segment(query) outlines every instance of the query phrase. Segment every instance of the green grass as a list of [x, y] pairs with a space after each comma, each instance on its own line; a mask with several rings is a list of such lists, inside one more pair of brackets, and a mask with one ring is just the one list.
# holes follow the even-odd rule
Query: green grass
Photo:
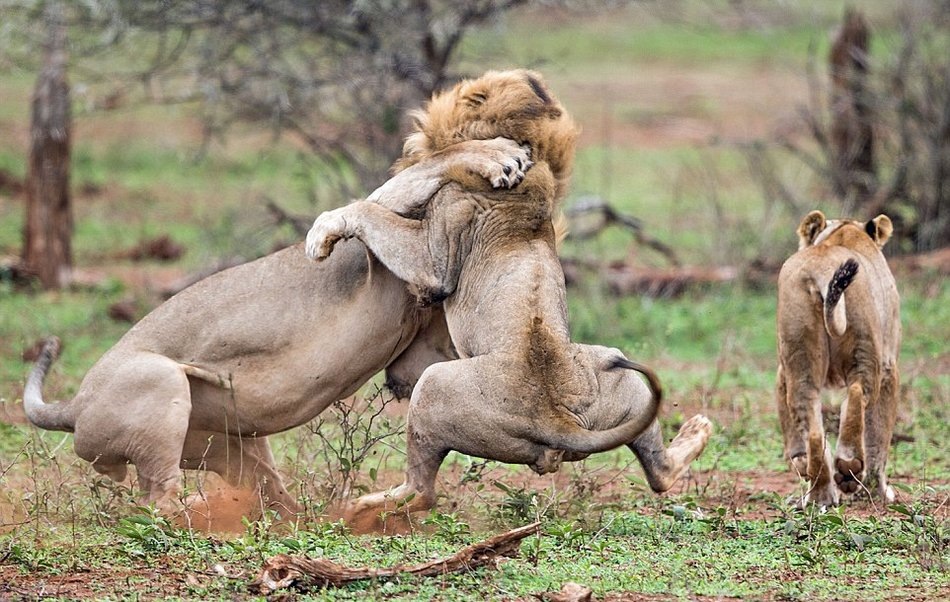
[[756, 31], [728, 32], [714, 26], [687, 26], [672, 24], [656, 24], [631, 30], [632, 17], [624, 15], [620, 19], [582, 23], [576, 28], [540, 28], [534, 22], [522, 22], [488, 33], [472, 36], [463, 51], [463, 65], [466, 57], [494, 56], [498, 62], [508, 66], [522, 65], [569, 70], [584, 68], [589, 76], [611, 71], [628, 62], [644, 60], [666, 61], [678, 64], [695, 64], [747, 62], [753, 64], [764, 61], [773, 61], [784, 56], [787, 64], [791, 64], [805, 55], [810, 43], [820, 34], [816, 27], [802, 27]]
[[[672, 500], [643, 512], [602, 512], [580, 521], [556, 519], [544, 521], [542, 535], [524, 540], [520, 557], [505, 561], [500, 567], [430, 579], [401, 578], [390, 581], [369, 581], [329, 590], [310, 589], [304, 599], [349, 600], [383, 597], [396, 600], [432, 599], [475, 600], [500, 597], [519, 598], [546, 591], [556, 591], [568, 580], [590, 585], [598, 598], [611, 592], [630, 591], [675, 597], [714, 596], [813, 600], [834, 599], [884, 600], [909, 595], [941, 597], [950, 585], [939, 555], [926, 551], [927, 543], [943, 535], [921, 508], [906, 508], [907, 514], [883, 519], [854, 519], [841, 512], [823, 515], [812, 513], [791, 514], [772, 520], [737, 520], [721, 507], [702, 514], [687, 500]], [[193, 538], [189, 533], [169, 527], [163, 520], [147, 513], [121, 519], [114, 528], [85, 529], [81, 540], [64, 533], [52, 534], [59, 549], [67, 554], [49, 554], [49, 547], [29, 538], [31, 528], [24, 529], [25, 537], [8, 549], [8, 558], [25, 573], [46, 575], [50, 585], [79, 566], [96, 576], [147, 566], [167, 579], [181, 581], [201, 567], [191, 584], [178, 590], [181, 596], [218, 599], [248, 595], [247, 579], [217, 576], [207, 568], [218, 564], [229, 574], [259, 565], [262, 558], [281, 553], [323, 556], [349, 566], [387, 566], [417, 563], [452, 554], [459, 546], [479, 539], [452, 515], [432, 515], [432, 522], [440, 526], [427, 536], [354, 537], [336, 524], [319, 525], [308, 530], [287, 533], [251, 526], [243, 536], [227, 541]], [[164, 593], [154, 580], [129, 585], [143, 595]]]
[[[308, 520], [297, 530], [265, 520], [248, 524], [238, 535], [211, 535], [170, 526], [163, 518], [135, 508], [131, 491], [101, 478], [73, 453], [71, 436], [0, 423], [0, 596], [60, 591], [65, 577], [84, 579], [94, 596], [223, 599], [248, 596], [247, 585], [265, 558], [280, 552], [324, 556], [344, 564], [382, 566], [427, 561], [503, 529], [541, 518], [544, 534], [524, 541], [520, 556], [491, 569], [439, 578], [371, 582], [301, 595], [307, 599], [524, 599], [572, 580], [590, 585], [598, 598], [627, 592], [673, 598], [713, 596], [792, 600], [940, 599], [950, 597], [947, 497], [950, 493], [950, 461], [945, 452], [950, 403], [946, 357], [950, 328], [950, 282], [936, 274], [899, 275], [904, 329], [901, 363], [904, 388], [897, 431], [914, 439], [894, 446], [888, 470], [902, 500], [891, 509], [855, 503], [826, 514], [792, 512], [783, 498], [802, 486], [787, 475], [773, 399], [775, 360], [775, 289], [737, 284], [709, 286], [673, 299], [611, 296], [590, 274], [568, 293], [573, 338], [613, 346], [657, 369], [667, 394], [662, 420], [668, 438], [691, 415], [703, 411], [715, 422], [714, 435], [690, 478], [662, 497], [649, 492], [633, 455], [625, 448], [564, 467], [558, 475], [537, 478], [528, 470], [451, 454], [441, 472], [439, 508], [411, 536], [354, 536], [336, 522]], [[234, 255], [252, 257], [293, 236], [270, 225], [259, 198], [265, 194], [294, 212], [316, 213], [333, 186], [325, 167], [309, 165], [288, 145], [244, 135], [196, 160], [199, 138], [187, 108], [144, 108], [80, 116], [72, 170], [76, 189], [93, 184], [101, 192], [76, 196], [76, 256], [79, 267], [108, 265], [112, 254], [165, 232], [190, 249], [177, 267], [184, 273]], [[652, 17], [639, 10], [588, 20], [533, 13], [502, 22], [465, 40], [462, 66], [473, 73], [491, 66], [529, 65], [540, 68], [569, 93], [573, 84], [622, 81], [642, 66], [692, 70], [795, 73], [811, 40], [824, 52], [825, 32], [841, 13], [842, 3], [785, 3], [779, 20], [770, 4], [753, 4], [771, 17], [766, 27], [736, 25], [726, 2], [713, 3], [677, 3], [681, 21]], [[724, 146], [667, 145], [654, 148], [601, 139], [584, 146], [577, 157], [573, 196], [599, 195], [642, 220], [653, 236], [673, 244], [685, 264], [742, 266], [754, 256], [779, 259], [794, 250], [797, 216], [765, 205], [740, 152]], [[19, 355], [41, 335], [58, 334], [66, 345], [44, 388], [49, 398], [64, 399], [75, 393], [85, 372], [129, 327], [106, 318], [108, 305], [131, 296], [146, 308], [157, 300], [108, 278], [96, 287], [49, 293], [18, 289], [0, 280], [0, 399], [14, 407], [30, 366]], [[309, 497], [314, 515], [325, 510], [319, 494], [337, 474], [320, 439], [304, 427], [272, 438], [278, 464], [296, 491]], [[0, 73], [0, 167], [21, 178], [25, 172], [23, 136], [32, 76]], [[702, 97], [652, 105], [623, 97], [611, 105], [613, 124], [632, 128], [671, 116], [714, 121], [723, 109]], [[602, 259], [634, 258], [638, 265], [666, 265], [660, 257], [634, 244], [630, 235], [615, 229], [592, 241], [567, 242], [565, 256]], [[400, 482], [404, 461], [403, 436], [394, 436], [361, 466], [354, 486], [376, 489]], [[0, 255], [18, 252], [23, 218], [21, 200], [0, 196]], [[576, 112], [590, 116], [599, 98], [586, 98]], [[336, 433], [338, 414], [328, 411], [326, 429]], [[200, 480], [189, 474], [185, 487], [194, 492]], [[820, 196], [814, 206], [836, 213]], [[2, 589], [23, 582], [23, 592]]]

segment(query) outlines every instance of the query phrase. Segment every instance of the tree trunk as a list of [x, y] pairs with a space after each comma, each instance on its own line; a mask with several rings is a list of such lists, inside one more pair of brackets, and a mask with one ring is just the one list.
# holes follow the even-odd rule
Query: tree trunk
[[871, 107], [867, 83], [868, 71], [869, 30], [863, 15], [855, 9], [850, 9], [846, 12], [842, 27], [834, 41], [829, 56], [831, 83], [831, 139], [834, 155], [834, 166], [833, 175], [836, 194], [854, 208], [860, 208], [871, 199], [877, 186]]
[[45, 16], [48, 33], [43, 68], [38, 78], [32, 101], [31, 126], [31, 145], [27, 181], [27, 213], [24, 228], [24, 244], [23, 261], [28, 271], [37, 275], [44, 288], [59, 288], [68, 284], [71, 279], [72, 260], [71, 251], [72, 220], [69, 185], [71, 118], [69, 88], [66, 77], [66, 31], [60, 5], [52, 2], [47, 8]]

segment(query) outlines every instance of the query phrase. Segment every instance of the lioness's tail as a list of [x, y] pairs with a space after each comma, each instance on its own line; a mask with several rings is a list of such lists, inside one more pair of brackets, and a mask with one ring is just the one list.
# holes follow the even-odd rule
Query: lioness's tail
[[642, 373], [646, 378], [651, 392], [650, 408], [625, 422], [611, 429], [596, 431], [584, 429], [579, 426], [568, 433], [555, 433], [548, 445], [553, 448], [587, 454], [607, 451], [631, 442], [650, 425], [657, 416], [662, 398], [662, 388], [658, 377], [650, 368], [622, 357], [617, 357], [607, 366], [607, 370], [620, 368], [635, 370]]
[[843, 295], [845, 291], [853, 281], [859, 269], [859, 264], [851, 257], [840, 265], [834, 273], [828, 285], [826, 294], [824, 296], [824, 320], [826, 330], [830, 336], [840, 336], [844, 334], [847, 328], [847, 320], [845, 302]]
[[24, 390], [23, 399], [25, 413], [30, 422], [42, 429], [72, 432], [75, 421], [71, 411], [71, 404], [45, 404], [42, 395], [42, 386], [46, 375], [52, 363], [58, 356], [61, 346], [58, 337], [50, 337], [44, 340], [40, 353], [29, 376]]

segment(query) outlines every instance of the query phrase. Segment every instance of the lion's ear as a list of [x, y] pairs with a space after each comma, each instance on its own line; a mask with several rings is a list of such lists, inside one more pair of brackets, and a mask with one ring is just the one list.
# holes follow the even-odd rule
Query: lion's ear
[[876, 217], [865, 224], [865, 230], [880, 248], [884, 246], [891, 236], [893, 232], [893, 224], [888, 216], [881, 214]]
[[537, 74], [529, 71], [526, 77], [527, 82], [536, 96], [541, 100], [544, 105], [552, 105], [552, 100], [547, 90]]
[[821, 211], [816, 210], [809, 213], [801, 222], [797, 230], [799, 238], [799, 249], [802, 249], [812, 244], [815, 238], [826, 226], [826, 219]]

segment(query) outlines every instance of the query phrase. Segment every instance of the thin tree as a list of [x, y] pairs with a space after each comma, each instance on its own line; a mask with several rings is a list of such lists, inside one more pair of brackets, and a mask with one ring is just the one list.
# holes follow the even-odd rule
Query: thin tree
[[853, 206], [862, 207], [871, 199], [877, 186], [877, 181], [874, 151], [873, 115], [871, 105], [871, 94], [868, 87], [870, 31], [863, 13], [854, 9], [847, 9], [841, 29], [833, 41], [829, 57], [831, 85], [831, 122], [830, 129], [833, 158], [832, 180], [836, 195]]
[[47, 33], [44, 51], [44, 65], [38, 77], [32, 101], [31, 124], [31, 145], [26, 186], [27, 200], [24, 236], [23, 262], [28, 273], [35, 274], [44, 288], [60, 288], [70, 283], [72, 269], [71, 236], [73, 227], [69, 187], [71, 132], [71, 117], [69, 87], [66, 76], [66, 29], [61, 6], [55, 2], [47, 5], [44, 16]]

